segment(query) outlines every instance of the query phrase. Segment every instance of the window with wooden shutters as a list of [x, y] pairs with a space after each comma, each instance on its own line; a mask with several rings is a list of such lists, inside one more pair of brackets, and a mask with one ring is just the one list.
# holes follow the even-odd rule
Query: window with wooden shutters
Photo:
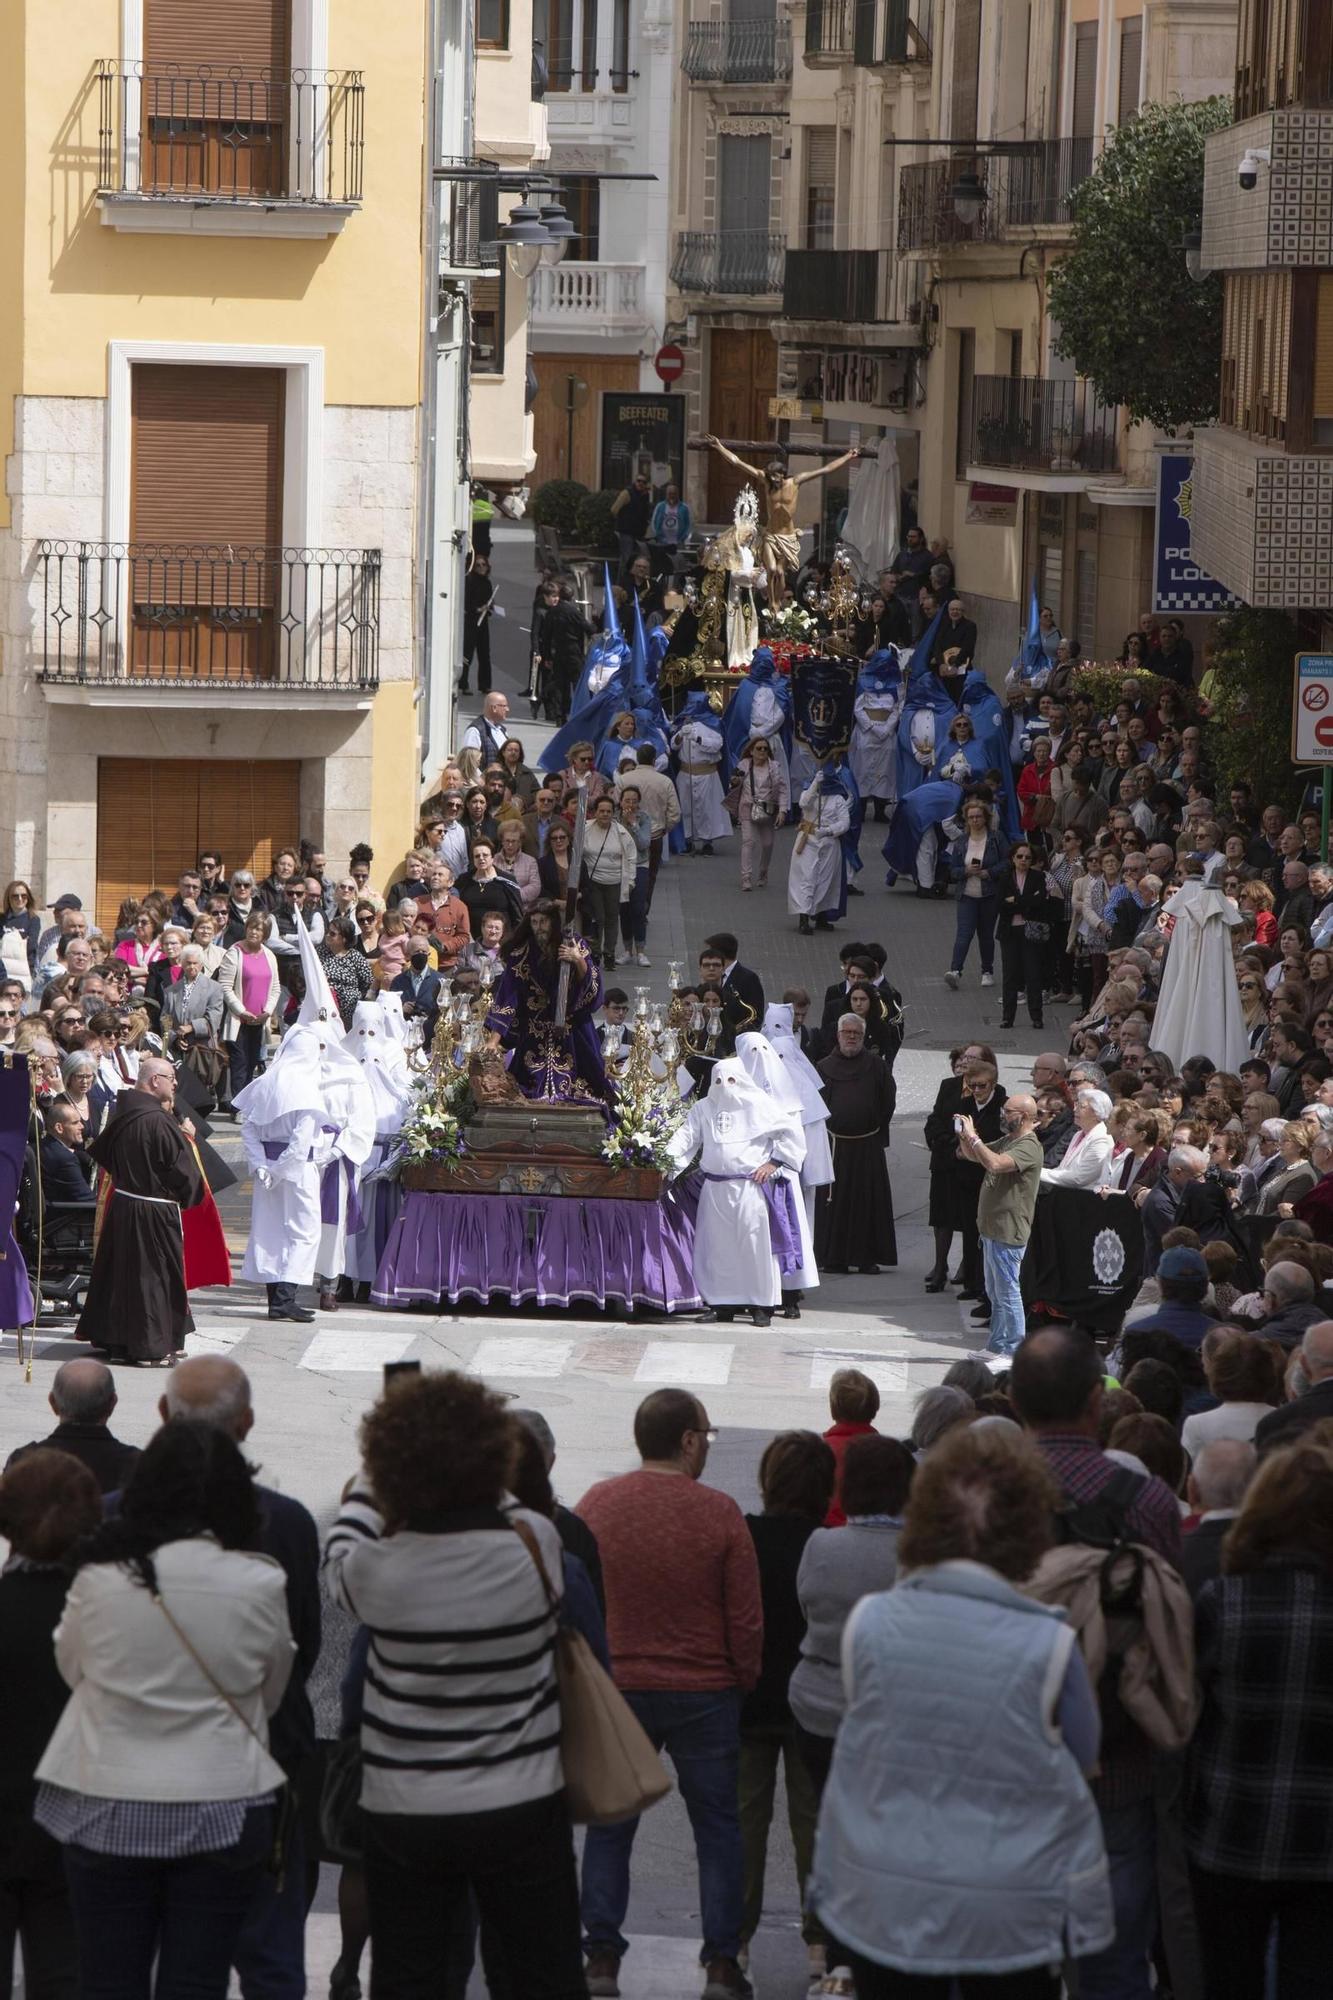
[[241, 198], [281, 193], [285, 190], [290, 88], [290, 0], [144, 0], [141, 186], [151, 192], [201, 192]]
[[272, 856], [281, 846], [295, 844], [300, 828], [300, 763], [294, 759], [271, 762], [99, 759], [96, 922], [109, 933], [122, 900], [156, 886], [170, 888], [181, 872], [196, 865], [200, 853], [210, 847], [218, 848], [229, 871], [250, 870], [259, 880], [271, 870]]
[[1096, 83], [1098, 52], [1098, 24], [1094, 22], [1076, 23], [1075, 33], [1071, 107], [1071, 136], [1092, 139], [1096, 134]]
[[804, 248], [812, 250], [835, 248], [835, 220], [837, 132], [835, 127], [809, 127], [806, 132], [806, 163], [804, 209]]
[[474, 280], [471, 289], [471, 366], [474, 373], [488, 375], [503, 375], [504, 366], [503, 316], [504, 312], [504, 276], [503, 267], [499, 276]]
[[168, 678], [250, 679], [268, 677], [274, 670], [275, 613], [281, 590], [284, 370], [134, 364], [131, 381], [131, 578], [134, 661], [138, 670]]
[[1333, 442], [1333, 275], [1324, 273], [1318, 276], [1314, 348], [1312, 410], [1314, 443], [1326, 447]]
[[977, 134], [978, 112], [978, 93], [981, 23], [981, 0], [956, 0], [954, 15], [954, 41], [951, 92], [950, 137], [956, 140], [974, 140]]
[[1138, 112], [1142, 47], [1142, 16], [1124, 18], [1120, 24], [1119, 69], [1117, 109], [1117, 125], [1123, 125]]

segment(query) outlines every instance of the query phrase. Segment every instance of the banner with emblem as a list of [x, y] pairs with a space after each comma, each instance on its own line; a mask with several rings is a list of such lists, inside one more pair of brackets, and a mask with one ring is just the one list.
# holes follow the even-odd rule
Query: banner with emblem
[[855, 721], [854, 710], [858, 683], [859, 663], [855, 660], [813, 656], [795, 660], [792, 665], [793, 727], [796, 740], [809, 750], [817, 763], [849, 749]]
[[1144, 1252], [1141, 1214], [1131, 1198], [1118, 1192], [1106, 1196], [1083, 1189], [1043, 1187], [1038, 1197], [1029, 1244], [1021, 1268], [1021, 1291], [1028, 1310], [1039, 1301], [1071, 1320], [1107, 1333], [1117, 1331], [1141, 1284]]
[[1155, 613], [1216, 615], [1235, 607], [1240, 602], [1225, 586], [1195, 566], [1191, 552], [1191, 524], [1194, 460], [1191, 454], [1163, 453], [1158, 456], [1155, 532], [1155, 554], [1152, 608]]

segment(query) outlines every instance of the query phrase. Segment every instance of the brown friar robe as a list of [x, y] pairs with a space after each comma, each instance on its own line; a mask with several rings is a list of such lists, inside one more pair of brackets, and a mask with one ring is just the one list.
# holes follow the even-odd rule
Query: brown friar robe
[[131, 1088], [119, 1094], [105, 1128], [87, 1149], [116, 1189], [103, 1211], [90, 1285], [75, 1335], [121, 1360], [160, 1360], [181, 1349], [192, 1324], [186, 1290], [181, 1210], [202, 1202], [207, 1190], [193, 1150], [172, 1114], [149, 1092]]

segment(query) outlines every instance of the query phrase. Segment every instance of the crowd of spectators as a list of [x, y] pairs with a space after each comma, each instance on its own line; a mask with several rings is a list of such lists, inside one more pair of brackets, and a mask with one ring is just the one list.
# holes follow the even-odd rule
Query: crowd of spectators
[[[94, 1360], [66, 1364], [52, 1387], [57, 1429], [13, 1454], [0, 1481], [1, 1603], [0, 1949], [49, 2000], [134, 2000], [149, 1987], [222, 2000], [233, 1965], [253, 1991], [304, 1992], [303, 1933], [322, 1841], [337, 1826], [342, 1949], [330, 1992], [350, 2000], [369, 1941], [373, 1990], [462, 2000], [477, 1952], [493, 2000], [615, 2000], [624, 1958], [637, 1820], [590, 1826], [577, 1856], [562, 1776], [557, 1626], [581, 1632], [674, 1774], [689, 1815], [699, 1871], [700, 1962], [705, 2000], [743, 2000], [772, 1882], [766, 1854], [782, 1768], [811, 1994], [906, 2000], [1056, 2000], [1062, 1979], [1085, 2000], [1168, 1991], [1219, 2000], [1305, 2000], [1323, 1990], [1333, 1938], [1333, 1766], [1325, 1715], [1333, 1651], [1333, 1322], [1305, 1334], [1299, 1381], [1251, 1334], [1207, 1336], [1205, 1388], [1145, 1353], [1117, 1380], [1077, 1329], [1033, 1333], [1001, 1376], [968, 1357], [920, 1395], [906, 1436], [885, 1433], [875, 1382], [855, 1367], [834, 1373], [828, 1431], [782, 1430], [765, 1445], [751, 1513], [704, 1479], [717, 1430], [691, 1391], [659, 1388], [635, 1412], [636, 1469], [597, 1482], [571, 1510], [555, 1501], [551, 1426], [464, 1373], [409, 1375], [388, 1386], [361, 1423], [362, 1462], [325, 1541], [326, 1587], [342, 1609], [344, 1751], [316, 1750], [307, 1685], [321, 1648], [316, 1529], [305, 1509], [258, 1483], [241, 1449], [256, 1419], [248, 1379], [230, 1358], [201, 1356], [177, 1367], [141, 1451], [115, 1435], [113, 1378]], [[321, 1785], [344, 1789], [347, 1749], [361, 1809], [317, 1811]], [[1096, 1582], [1105, 1564], [1116, 1581], [1114, 1645]]]

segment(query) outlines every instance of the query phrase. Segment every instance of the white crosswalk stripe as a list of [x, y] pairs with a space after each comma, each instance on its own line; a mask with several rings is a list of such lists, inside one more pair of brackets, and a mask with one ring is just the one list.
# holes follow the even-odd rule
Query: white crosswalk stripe
[[650, 1341], [635, 1372], [635, 1380], [641, 1383], [669, 1383], [682, 1386], [723, 1386], [728, 1381], [735, 1350], [731, 1344], [675, 1341]]
[[339, 1327], [316, 1334], [300, 1358], [299, 1366], [306, 1370], [379, 1373], [385, 1364], [405, 1359], [418, 1338], [416, 1328], [410, 1328], [389, 1332], [364, 1332], [357, 1329]]
[[908, 1361], [876, 1356], [870, 1356], [858, 1351], [821, 1349], [811, 1357], [809, 1376], [810, 1390], [827, 1392], [834, 1373], [843, 1368], [856, 1368], [866, 1375], [884, 1392], [903, 1392], [911, 1386]]
[[467, 1365], [469, 1371], [485, 1377], [557, 1377], [563, 1372], [573, 1352], [573, 1341], [543, 1339], [539, 1337], [517, 1338], [483, 1338]]

